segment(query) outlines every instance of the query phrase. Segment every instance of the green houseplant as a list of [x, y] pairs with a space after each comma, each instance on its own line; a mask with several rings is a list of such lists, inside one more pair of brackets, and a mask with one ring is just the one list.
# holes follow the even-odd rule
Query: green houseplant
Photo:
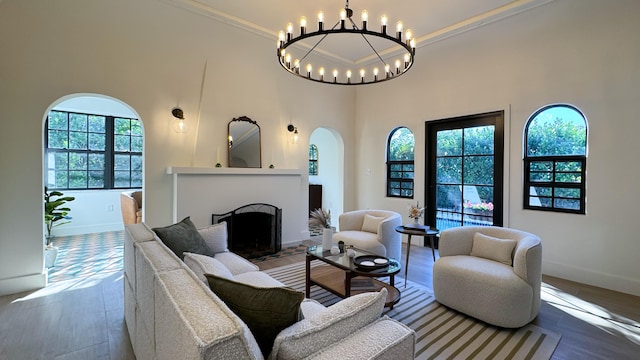
[[72, 210], [64, 204], [68, 202], [74, 201], [76, 197], [66, 196], [60, 191], [53, 191], [49, 192], [47, 186], [44, 189], [44, 205], [45, 210], [44, 219], [46, 226], [46, 244], [47, 248], [51, 247], [52, 238], [51, 233], [53, 227], [69, 223], [71, 218], [67, 214]]

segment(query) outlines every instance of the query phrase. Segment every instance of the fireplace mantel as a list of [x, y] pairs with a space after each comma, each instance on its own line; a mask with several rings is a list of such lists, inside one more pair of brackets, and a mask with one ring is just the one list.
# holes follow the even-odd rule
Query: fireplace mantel
[[308, 177], [306, 171], [299, 169], [241, 168], [189, 167], [171, 166], [166, 168], [166, 174], [171, 175], [173, 186], [173, 218], [174, 223], [189, 215], [196, 226], [203, 227], [211, 224], [211, 214], [218, 213], [224, 213], [244, 205], [254, 203], [268, 203], [282, 209], [282, 244], [309, 239], [308, 222]]
[[211, 167], [213, 168], [201, 167], [177, 167], [171, 166], [166, 169], [166, 174], [189, 175], [263, 175], [272, 176], [276, 175], [289, 176], [302, 176], [303, 172], [298, 169], [280, 169], [258, 168], [219, 168]]

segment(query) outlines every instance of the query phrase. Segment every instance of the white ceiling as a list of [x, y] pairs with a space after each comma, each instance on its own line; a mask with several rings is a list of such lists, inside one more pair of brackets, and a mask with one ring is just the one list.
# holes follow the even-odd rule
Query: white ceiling
[[[360, 14], [365, 8], [369, 14], [369, 29], [376, 30], [380, 28], [380, 17], [383, 13], [388, 16], [388, 34], [394, 34], [397, 20], [402, 20], [405, 29], [412, 29], [418, 48], [479, 27], [554, 1], [550, 0], [411, 0], [400, 1], [368, 0], [351, 0], [348, 5], [354, 12], [353, 19], [357, 25], [361, 25]], [[278, 31], [285, 29], [286, 24], [290, 22], [294, 24], [294, 35], [298, 34], [300, 16], [307, 16], [309, 32], [315, 30], [317, 26], [316, 14], [322, 9], [325, 14], [325, 28], [333, 26], [339, 19], [339, 12], [345, 5], [345, 0], [316, 0], [312, 1], [286, 0], [164, 0], [179, 6], [205, 15], [215, 19], [273, 39], [275, 50]], [[336, 60], [358, 64], [371, 60], [366, 46], [353, 46], [353, 41], [339, 39], [331, 44], [323, 44], [322, 52]], [[383, 41], [380, 45], [374, 44], [379, 51], [391, 53], [396, 49]], [[305, 47], [313, 46], [313, 42], [308, 42]]]

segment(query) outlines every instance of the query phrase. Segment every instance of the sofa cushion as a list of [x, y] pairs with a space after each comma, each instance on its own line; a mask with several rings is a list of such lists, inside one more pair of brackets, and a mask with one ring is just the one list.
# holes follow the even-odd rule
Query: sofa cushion
[[273, 345], [274, 340], [280, 331], [295, 323], [298, 319], [300, 308], [300, 304], [304, 298], [304, 293], [287, 287], [280, 287], [266, 288], [252, 286], [209, 274], [206, 275], [211, 290], [223, 300], [232, 311], [246, 323], [257, 341], [264, 356], [267, 357]]
[[207, 280], [204, 274], [208, 273], [233, 280], [233, 275], [224, 264], [215, 258], [204, 255], [185, 252], [184, 255], [184, 263], [196, 274], [198, 278], [206, 284]]
[[260, 271], [251, 271], [236, 275], [232, 279], [237, 282], [258, 287], [268, 288], [275, 287], [281, 287], [285, 286], [284, 284], [265, 273]]
[[226, 266], [233, 275], [236, 276], [243, 273], [253, 271], [258, 271], [259, 267], [245, 259], [232, 252], [225, 252], [221, 253], [217, 253], [214, 257]]
[[382, 217], [379, 217], [373, 216], [369, 214], [365, 214], [363, 220], [362, 231], [364, 231], [372, 233], [377, 234], [378, 230], [378, 226], [380, 222], [381, 221], [386, 218]]
[[479, 257], [499, 262], [511, 266], [512, 264], [512, 254], [516, 244], [516, 241], [511, 239], [503, 239], [490, 236], [478, 232], [474, 233], [471, 256]]
[[333, 344], [341, 341], [362, 328], [380, 318], [387, 295], [387, 290], [383, 288], [380, 292], [370, 292], [358, 294], [345, 299], [327, 308], [323, 311], [318, 311], [309, 315], [305, 314], [305, 318], [280, 332], [275, 340], [270, 359], [281, 359], [304, 358], [329, 347]]
[[203, 238], [208, 247], [209, 247], [213, 253], [228, 252], [228, 242], [227, 224], [225, 221], [203, 228], [197, 230]]
[[185, 217], [181, 222], [161, 228], [153, 228], [153, 230], [163, 242], [168, 247], [181, 259], [184, 259], [184, 252], [189, 252], [211, 256], [215, 255], [209, 248], [195, 226], [191, 221], [189, 217]]

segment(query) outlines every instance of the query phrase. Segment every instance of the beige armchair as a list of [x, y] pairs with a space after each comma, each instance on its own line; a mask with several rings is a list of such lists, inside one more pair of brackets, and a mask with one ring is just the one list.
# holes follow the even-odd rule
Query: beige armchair
[[142, 191], [128, 191], [126, 192], [122, 192], [120, 197], [122, 217], [124, 225], [142, 223]]
[[433, 289], [436, 300], [444, 305], [493, 325], [508, 328], [515, 328], [524, 326], [536, 317], [540, 308], [541, 274], [541, 262], [542, 252], [541, 241], [538, 236], [522, 231], [508, 228], [496, 227], [465, 226], [441, 231], [439, 243], [439, 259], [435, 262], [433, 270]]
[[347, 245], [353, 245], [354, 247], [366, 250], [378, 255], [400, 260], [401, 255], [402, 239], [401, 234], [395, 231], [395, 227], [402, 224], [402, 219], [401, 215], [393, 211], [379, 210], [355, 210], [357, 211], [345, 212], [339, 216], [339, 232], [335, 234], [333, 238], [334, 242], [343, 241]]

